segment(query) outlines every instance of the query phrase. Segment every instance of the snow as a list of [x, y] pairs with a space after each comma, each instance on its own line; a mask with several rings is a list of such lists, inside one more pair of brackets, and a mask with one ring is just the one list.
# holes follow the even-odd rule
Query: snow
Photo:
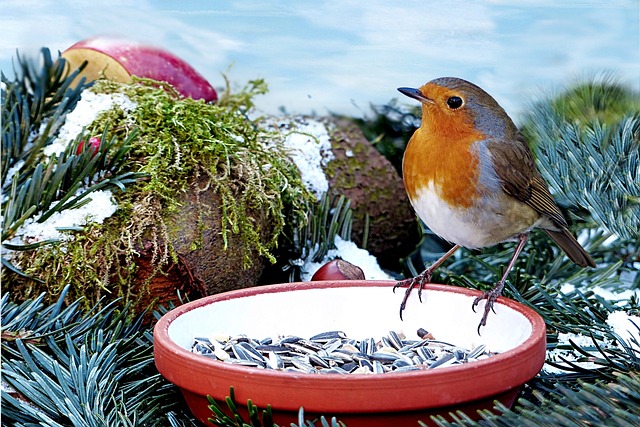
[[640, 316], [631, 316], [623, 311], [614, 311], [608, 315], [606, 323], [612, 328], [613, 332], [625, 341], [626, 345], [636, 350], [640, 351]]
[[[561, 365], [566, 365], [562, 359], [567, 360], [574, 364], [584, 369], [597, 369], [603, 366], [589, 361], [576, 361], [584, 355], [579, 354], [571, 348], [570, 340], [572, 341], [583, 350], [593, 354], [594, 358], [599, 356], [599, 352], [595, 348], [593, 341], [590, 336], [571, 333], [558, 333], [558, 347], [566, 347], [564, 348], [557, 348], [547, 352], [547, 361], [551, 361]], [[569, 371], [545, 364], [543, 370], [549, 374], [565, 374]], [[601, 342], [598, 344], [607, 347], [611, 345], [609, 342]], [[588, 350], [589, 346], [593, 348], [593, 352]]]
[[22, 167], [24, 166], [25, 162], [24, 160], [20, 160], [14, 164], [7, 172], [7, 175], [2, 187], [4, 189], [10, 186], [14, 175], [19, 172]]
[[132, 101], [124, 94], [97, 94], [86, 88], [82, 93], [81, 97], [76, 106], [66, 117], [64, 125], [61, 127], [56, 138], [52, 143], [44, 148], [43, 153], [48, 156], [60, 153], [64, 151], [70, 142], [74, 140], [88, 126], [95, 121], [99, 114], [116, 106], [126, 112], [133, 110], [137, 107], [136, 103]]
[[558, 333], [558, 341], [559, 345], [570, 345], [570, 341], [574, 342], [577, 346], [582, 347], [587, 347], [593, 345], [593, 341], [590, 336], [572, 333]]
[[301, 275], [302, 281], [310, 281], [312, 277], [318, 269], [328, 262], [337, 258], [341, 259], [361, 268], [367, 280], [386, 280], [391, 278], [379, 267], [376, 258], [364, 249], [358, 248], [356, 244], [350, 241], [342, 239], [340, 236], [336, 236], [334, 242], [336, 249], [329, 250], [323, 260], [319, 262], [313, 262], [312, 259], [315, 254], [313, 250], [306, 259], [300, 261], [302, 274]]
[[[323, 169], [334, 157], [331, 147], [330, 138], [326, 125], [319, 120], [298, 118], [290, 124], [291, 132], [284, 138], [284, 144], [289, 156], [299, 170], [303, 184], [319, 199], [329, 190], [329, 183], [327, 178]], [[288, 127], [285, 123], [279, 127]]]
[[9, 243], [16, 244], [30, 244], [49, 239], [61, 240], [62, 241], [72, 239], [73, 235], [57, 229], [60, 228], [69, 228], [80, 227], [90, 223], [101, 223], [107, 218], [114, 214], [118, 206], [109, 190], [94, 191], [87, 196], [90, 200], [87, 204], [75, 209], [67, 209], [54, 214], [41, 224], [37, 222], [39, 216], [30, 218], [16, 231], [15, 235]]
[[[599, 287], [594, 287], [584, 288], [592, 291], [595, 295], [600, 297], [610, 302], [615, 304], [624, 303], [628, 302], [632, 296], [640, 297], [640, 289], [628, 289], [617, 292], [614, 292], [605, 288], [597, 286]], [[563, 284], [560, 289], [560, 293], [566, 294], [572, 292], [576, 289], [575, 285], [571, 284]]]
[[[596, 358], [602, 358], [602, 356], [596, 348], [591, 336], [581, 334], [569, 333], [558, 333], [558, 348], [549, 351], [547, 355], [547, 360], [563, 365], [564, 363], [561, 358], [570, 361], [574, 364], [584, 369], [597, 369], [602, 368], [602, 365], [588, 361], [577, 361], [577, 359], [583, 357], [571, 348], [571, 342], [591, 354]], [[640, 352], [640, 317], [636, 316], [632, 316], [623, 311], [619, 310], [613, 312], [608, 315], [606, 323], [611, 327], [611, 330], [623, 340], [625, 345]], [[553, 374], [567, 374], [566, 370], [560, 369], [546, 364], [543, 369], [546, 373]], [[598, 341], [598, 345], [602, 348], [610, 348], [616, 344], [607, 340]]]
[[[591, 337], [587, 335], [564, 333], [559, 333], [558, 338], [558, 348], [548, 352], [547, 360], [562, 364], [560, 356], [585, 369], [597, 369], [603, 366], [587, 361], [576, 362], [577, 359], [584, 356], [569, 348], [571, 340], [578, 346], [597, 357], [602, 357], [596, 348]], [[620, 309], [609, 314], [607, 322], [613, 332], [623, 339], [628, 346], [640, 351], [640, 316], [631, 316]], [[614, 292], [601, 286], [584, 288], [592, 291], [596, 295], [614, 305], [621, 306], [627, 305], [631, 297], [640, 297], [640, 289], [630, 289]], [[545, 372], [555, 374], [566, 374], [567, 371], [547, 365], [543, 366]], [[561, 293], [567, 294], [576, 290], [576, 286], [572, 284], [564, 284], [560, 289]], [[597, 344], [604, 348], [609, 348], [616, 344], [605, 340]]]

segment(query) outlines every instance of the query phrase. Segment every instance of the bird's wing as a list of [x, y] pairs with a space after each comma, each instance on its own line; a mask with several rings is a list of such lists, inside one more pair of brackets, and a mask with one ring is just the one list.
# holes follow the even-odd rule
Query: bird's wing
[[541, 214], [548, 217], [559, 227], [567, 227], [567, 223], [549, 191], [546, 184], [536, 167], [531, 152], [522, 135], [518, 132], [517, 137], [508, 142], [497, 140], [488, 140], [488, 147], [493, 160], [494, 169], [500, 180], [503, 190], [511, 196], [525, 203]]

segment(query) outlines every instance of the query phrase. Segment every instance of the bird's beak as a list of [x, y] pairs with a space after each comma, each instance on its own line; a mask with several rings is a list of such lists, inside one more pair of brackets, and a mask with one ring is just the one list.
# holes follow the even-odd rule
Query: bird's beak
[[414, 88], [402, 87], [396, 89], [401, 93], [407, 96], [415, 99], [421, 102], [422, 103], [432, 103], [435, 102], [431, 99], [424, 96], [422, 92], [418, 89]]

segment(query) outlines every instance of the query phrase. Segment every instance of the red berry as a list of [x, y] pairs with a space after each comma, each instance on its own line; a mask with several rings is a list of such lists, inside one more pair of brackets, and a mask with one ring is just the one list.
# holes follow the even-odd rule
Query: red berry
[[[89, 145], [92, 150], [93, 150], [92, 157], [96, 155], [98, 153], [101, 142], [101, 139], [97, 137], [91, 137], [89, 140]], [[79, 155], [83, 152], [84, 144], [84, 140], [80, 142], [76, 151], [76, 154]]]

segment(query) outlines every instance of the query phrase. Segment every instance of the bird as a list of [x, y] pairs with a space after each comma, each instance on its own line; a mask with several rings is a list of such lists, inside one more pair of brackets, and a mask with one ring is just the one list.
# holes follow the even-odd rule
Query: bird
[[494, 98], [477, 85], [463, 79], [454, 77], [442, 77], [430, 81], [418, 88], [400, 87], [399, 92], [420, 102], [422, 109], [421, 125], [410, 138], [404, 153], [402, 167], [404, 186], [412, 206], [420, 219], [436, 234], [454, 245], [445, 254], [417, 276], [398, 281], [392, 290], [406, 286], [405, 294], [400, 306], [400, 319], [413, 289], [417, 287], [420, 302], [424, 285], [430, 283], [433, 272], [459, 248], [478, 249], [489, 247], [508, 241], [518, 241], [515, 250], [502, 276], [492, 289], [475, 298], [472, 304], [473, 312], [482, 299], [486, 301], [478, 332], [484, 326], [496, 300], [501, 295], [508, 276], [534, 228], [541, 229], [560, 247], [573, 262], [582, 267], [596, 267], [595, 262], [568, 229], [567, 222], [548, 189], [547, 184], [537, 168], [531, 151], [525, 139], [512, 120]]

